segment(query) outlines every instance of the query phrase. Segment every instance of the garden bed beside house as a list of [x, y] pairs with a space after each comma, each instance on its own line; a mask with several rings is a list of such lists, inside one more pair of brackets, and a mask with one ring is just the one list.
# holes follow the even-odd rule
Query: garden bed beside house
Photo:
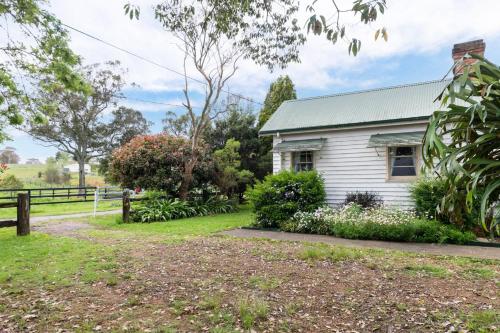
[[393, 241], [402, 242], [467, 244], [475, 241], [477, 237], [472, 231], [434, 219], [429, 218], [430, 216], [386, 206], [372, 193], [355, 193], [348, 196], [344, 205], [333, 208], [326, 205], [323, 181], [319, 174], [314, 171], [300, 172], [296, 173], [285, 171], [274, 175], [270, 175], [247, 193], [256, 215], [254, 227], [276, 229], [289, 232], [328, 235], [350, 239]]

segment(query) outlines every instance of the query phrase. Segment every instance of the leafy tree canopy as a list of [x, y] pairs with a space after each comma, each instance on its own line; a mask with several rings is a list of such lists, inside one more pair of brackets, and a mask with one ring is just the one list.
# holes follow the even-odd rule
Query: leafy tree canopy
[[256, 117], [251, 108], [246, 108], [238, 101], [231, 102], [226, 100], [228, 110], [225, 114], [214, 121], [211, 127], [208, 128], [204, 136], [204, 140], [215, 150], [224, 148], [229, 139], [233, 139], [241, 143], [238, 150], [241, 160], [241, 168], [250, 170], [255, 174], [258, 163], [258, 155], [260, 148], [260, 141], [258, 137], [258, 130], [256, 126]]
[[[117, 106], [117, 100], [121, 95], [121, 90], [124, 84], [122, 77], [123, 70], [119, 66], [119, 62], [115, 61], [102, 65], [96, 64], [80, 68], [81, 74], [92, 87], [93, 93], [89, 95], [79, 92], [72, 92], [65, 89], [54, 90], [41, 96], [39, 100], [44, 101], [41, 107], [44, 112], [48, 112], [50, 116], [47, 121], [43, 123], [31, 122], [27, 129], [34, 138], [57, 148], [61, 151], [72, 155], [79, 165], [79, 186], [85, 186], [84, 164], [91, 158], [99, 158], [110, 154], [111, 150], [128, 140], [134, 135], [148, 132], [149, 124], [140, 112], [127, 108]], [[51, 103], [51, 110], [44, 110], [42, 106], [46, 104]], [[106, 115], [107, 111], [111, 113], [111, 119]]]
[[217, 184], [223, 193], [229, 197], [233, 196], [235, 193], [242, 201], [246, 187], [252, 183], [254, 175], [251, 171], [239, 168], [241, 167], [241, 161], [239, 152], [241, 143], [233, 139], [228, 139], [224, 147], [214, 152], [213, 155], [217, 171], [215, 175]]
[[270, 86], [270, 87], [265, 99], [263, 108], [261, 110], [259, 116], [258, 128], [260, 129], [267, 122], [271, 116], [285, 100], [291, 100], [297, 98], [295, 87], [288, 75], [280, 77], [274, 82]]
[[3, 60], [0, 64], [0, 142], [7, 139], [4, 129], [8, 125], [21, 125], [26, 118], [41, 123], [47, 115], [42, 113], [35, 105], [40, 106], [41, 101], [34, 101], [35, 91], [42, 90], [47, 92], [62, 89], [67, 89], [89, 94], [91, 89], [74, 69], [75, 65], [79, 64], [80, 60], [78, 56], [72, 52], [68, 45], [68, 32], [61, 28], [60, 22], [50, 13], [42, 8], [43, 0], [3, 0], [0, 4], [0, 54]]
[[[380, 15], [384, 14], [387, 7], [386, 0], [354, 0], [351, 7], [342, 7], [337, 0], [330, 0], [331, 10], [327, 12], [321, 12], [317, 10], [317, 6], [321, 1], [315, 0], [305, 8], [312, 14], [307, 21], [307, 33], [311, 32], [315, 35], [323, 35], [330, 43], [335, 44], [340, 41], [344, 41], [348, 46], [348, 53], [356, 56], [361, 48], [361, 38], [350, 35], [342, 18], [347, 14], [354, 15], [355, 17], [359, 14], [360, 23], [367, 25], [374, 23]], [[388, 38], [388, 33], [385, 27], [381, 27], [375, 30], [374, 37], [376, 41], [380, 37], [387, 42]]]
[[[282, 103], [287, 100], [296, 99], [297, 97], [294, 85], [290, 78], [287, 76], [281, 76], [276, 81], [271, 84], [265, 99], [263, 107], [260, 112], [258, 124], [257, 128], [260, 130]], [[271, 151], [272, 147], [272, 137], [261, 137], [260, 141], [259, 162], [256, 174], [258, 179], [263, 179], [268, 174], [272, 173], [272, 155]]]
[[18, 164], [20, 160], [20, 159], [19, 155], [14, 151], [16, 150], [7, 149], [3, 149], [5, 150], [0, 150], [0, 163], [9, 164]]

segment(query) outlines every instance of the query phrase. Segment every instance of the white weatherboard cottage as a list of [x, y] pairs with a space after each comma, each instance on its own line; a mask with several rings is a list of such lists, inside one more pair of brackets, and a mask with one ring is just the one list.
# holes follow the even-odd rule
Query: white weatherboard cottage
[[[316, 170], [324, 177], [328, 203], [334, 205], [343, 202], [348, 192], [367, 191], [379, 193], [385, 204], [409, 208], [413, 205], [409, 196], [408, 185], [418, 177], [422, 161], [421, 150], [423, 136], [432, 113], [440, 108], [440, 103], [435, 101], [437, 97], [449, 83], [449, 79], [370, 90], [294, 100], [284, 102], [261, 129], [260, 136], [273, 136], [273, 172], [284, 170]], [[455, 61], [467, 53], [484, 54], [485, 44], [480, 40], [456, 45], [453, 50], [453, 57]]]

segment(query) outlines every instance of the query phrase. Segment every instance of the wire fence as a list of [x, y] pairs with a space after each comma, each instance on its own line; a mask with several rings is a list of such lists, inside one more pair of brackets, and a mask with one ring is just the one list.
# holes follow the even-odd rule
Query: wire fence
[[94, 207], [93, 214], [95, 218], [98, 208], [99, 202], [114, 201], [119, 201], [123, 200], [124, 195], [125, 191], [129, 197], [134, 198], [141, 197], [141, 193], [137, 193], [132, 190], [123, 189], [120, 187], [116, 187], [110, 186], [112, 187], [96, 187], [94, 194]]

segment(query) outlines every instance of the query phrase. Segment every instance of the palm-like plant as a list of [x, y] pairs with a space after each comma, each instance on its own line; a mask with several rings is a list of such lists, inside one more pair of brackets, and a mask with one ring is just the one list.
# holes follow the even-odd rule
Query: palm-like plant
[[471, 65], [457, 64], [464, 67], [464, 72], [453, 80], [439, 97], [445, 110], [436, 111], [431, 119], [425, 135], [423, 148], [425, 165], [431, 168], [441, 177], [445, 178], [447, 191], [440, 206], [440, 210], [447, 213], [454, 220], [460, 222], [464, 205], [470, 212], [475, 201], [480, 200], [481, 223], [485, 230], [489, 231], [492, 237], [500, 231], [500, 212], [498, 208], [500, 189], [500, 67], [477, 55], [466, 55], [478, 61]]

